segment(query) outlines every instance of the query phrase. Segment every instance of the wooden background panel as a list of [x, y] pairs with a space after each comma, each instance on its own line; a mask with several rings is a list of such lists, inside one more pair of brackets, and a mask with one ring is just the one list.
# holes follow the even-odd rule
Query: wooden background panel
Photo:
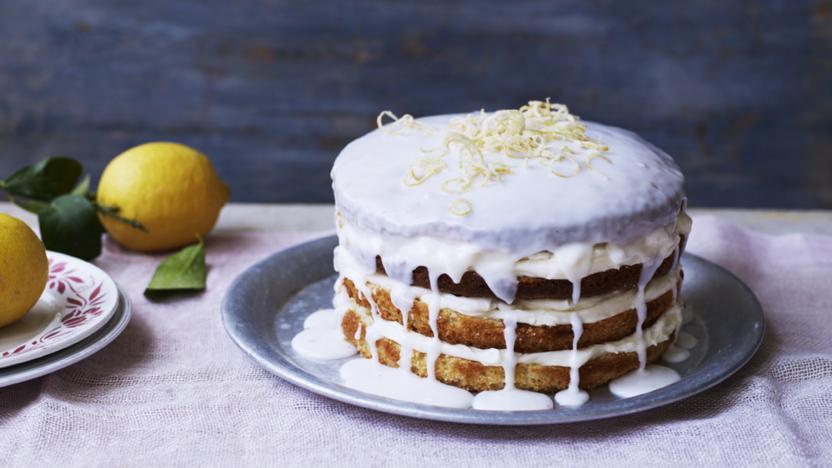
[[673, 155], [687, 174], [691, 204], [704, 206], [832, 207], [832, 4], [818, 0], [735, 2], [713, 0], [679, 3], [652, 1], [601, 1], [423, 2], [163, 1], [123, 2], [84, 0], [3, 0], [0, 4], [0, 176], [21, 165], [49, 155], [66, 154], [82, 159], [94, 174], [123, 149], [148, 140], [173, 140], [192, 145], [209, 154], [231, 186], [235, 201], [330, 202], [328, 170], [342, 145], [372, 128], [376, 114], [383, 108], [420, 115], [518, 106], [528, 99], [550, 96], [583, 117], [633, 129]]

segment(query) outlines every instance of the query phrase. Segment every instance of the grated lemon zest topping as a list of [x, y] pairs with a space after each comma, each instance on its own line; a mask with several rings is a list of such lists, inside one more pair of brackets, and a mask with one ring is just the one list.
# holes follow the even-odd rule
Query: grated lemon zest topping
[[461, 216], [466, 216], [472, 212], [473, 208], [472, 204], [469, 201], [462, 198], [457, 198], [451, 202], [449, 208], [449, 212], [453, 215], [463, 217]]
[[[383, 130], [392, 135], [401, 134], [409, 130], [424, 131], [429, 132], [434, 130], [433, 128], [423, 123], [416, 121], [411, 114], [405, 114], [398, 118], [392, 111], [386, 110], [380, 113], [377, 117], [376, 122], [378, 128]], [[392, 121], [386, 124], [385, 125], [384, 119], [388, 118]]]
[[[417, 186], [448, 169], [446, 157], [451, 154], [456, 155], [457, 176], [441, 181], [440, 190], [450, 194], [458, 194], [499, 181], [516, 167], [498, 159], [502, 156], [512, 160], [520, 160], [524, 168], [534, 161], [548, 168], [556, 176], [562, 178], [575, 177], [584, 169], [591, 174], [608, 180], [607, 176], [592, 164], [597, 158], [609, 164], [613, 163], [605, 154], [609, 149], [606, 145], [587, 136], [585, 125], [562, 104], [552, 103], [548, 98], [544, 101], [532, 101], [516, 110], [501, 110], [488, 114], [484, 110], [453, 119], [448, 123], [441, 148], [419, 148], [425, 155], [411, 165], [404, 178], [405, 186]], [[408, 113], [398, 118], [392, 111], [382, 111], [377, 118], [377, 126], [392, 134], [398, 134], [408, 130], [435, 131], [433, 127], [417, 121]], [[449, 210], [453, 215], [466, 216], [473, 211], [472, 203], [459, 197], [451, 203]], [[578, 147], [586, 155], [579, 160]], [[560, 150], [552, 150], [559, 143]], [[385, 125], [385, 118], [392, 120]]]

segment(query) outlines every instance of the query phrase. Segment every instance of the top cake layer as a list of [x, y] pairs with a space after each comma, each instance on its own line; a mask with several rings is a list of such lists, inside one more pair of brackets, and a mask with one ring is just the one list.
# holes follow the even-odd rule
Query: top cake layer
[[[365, 230], [404, 237], [421, 236], [473, 243], [480, 246], [524, 255], [542, 251], [553, 251], [558, 247], [575, 242], [628, 244], [674, 221], [684, 198], [683, 175], [668, 155], [628, 130], [582, 121], [592, 145], [582, 145], [580, 141], [558, 141], [546, 143], [549, 154], [567, 154], [555, 164], [507, 152], [483, 154], [484, 166], [501, 171], [497, 179], [479, 179], [466, 191], [458, 193], [456, 179], [472, 168], [458, 163], [460, 158], [471, 158], [463, 144], [448, 143], [448, 126], [454, 117], [465, 118], [464, 114], [424, 117], [407, 126], [388, 125], [353, 141], [339, 155], [331, 172], [337, 207], [348, 221]], [[445, 162], [445, 169], [417, 185], [407, 185], [404, 179], [414, 167], [418, 177], [423, 176], [426, 166], [421, 163], [426, 157]], [[464, 204], [465, 212], [454, 212], [454, 204]], [[476, 114], [484, 119], [495, 114]], [[602, 153], [597, 152], [599, 145], [606, 147]]]

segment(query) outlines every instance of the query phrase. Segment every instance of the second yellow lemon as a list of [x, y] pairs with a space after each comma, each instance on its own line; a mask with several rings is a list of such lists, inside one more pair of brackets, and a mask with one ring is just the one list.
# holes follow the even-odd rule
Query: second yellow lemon
[[145, 227], [147, 232], [136, 229], [125, 223], [108, 216], [100, 215], [101, 220], [108, 233], [121, 244], [130, 249], [141, 251], [161, 251], [177, 248], [194, 242], [197, 235], [205, 235], [213, 228], [223, 205], [227, 202], [229, 195], [228, 187], [220, 180], [208, 158], [192, 148], [178, 143], [154, 142], [134, 147], [124, 152], [111, 161], [102, 174], [97, 193], [97, 202], [104, 207], [117, 208], [120, 216], [140, 222]]
[[34, 232], [24, 223], [16, 218], [0, 213], [0, 327], [11, 324], [23, 317], [38, 300], [44, 289], [48, 276], [48, 262], [44, 246]]

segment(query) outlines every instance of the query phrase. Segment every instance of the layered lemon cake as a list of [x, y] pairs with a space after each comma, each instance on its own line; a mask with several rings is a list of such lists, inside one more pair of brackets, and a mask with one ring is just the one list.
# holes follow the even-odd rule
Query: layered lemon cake
[[679, 297], [682, 275], [679, 260], [689, 229], [681, 171], [667, 154], [627, 130], [579, 120], [565, 106], [534, 100], [520, 109], [415, 118], [384, 112], [379, 117], [379, 128], [349, 144], [338, 156], [332, 171], [339, 245], [335, 250], [335, 267], [339, 274], [335, 303], [344, 336], [365, 359], [426, 379], [478, 393], [473, 406], [498, 409], [525, 398], [557, 394], [555, 400], [564, 405], [578, 405], [587, 399], [583, 390], [600, 386], [629, 373], [649, 379], [646, 368], [669, 348], [681, 323]]

